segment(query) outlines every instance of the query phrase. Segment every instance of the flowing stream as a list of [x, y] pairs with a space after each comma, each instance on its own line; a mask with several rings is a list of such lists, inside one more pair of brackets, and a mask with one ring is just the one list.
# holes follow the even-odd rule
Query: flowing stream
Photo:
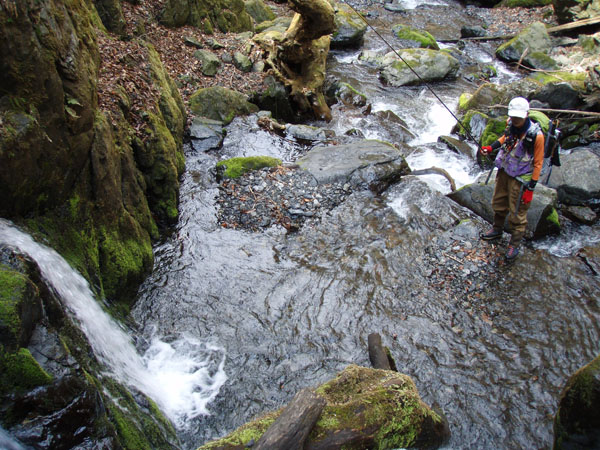
[[[495, 313], [493, 324], [483, 321], [467, 298], [441, 295], [430, 285], [425, 261], [438, 260], [441, 266], [445, 255], [429, 253], [429, 244], [443, 240], [467, 214], [442, 195], [449, 189], [445, 180], [439, 176], [421, 177], [423, 181], [402, 182], [379, 199], [367, 192], [356, 192], [315, 226], [287, 236], [282, 228], [271, 228], [260, 234], [222, 228], [215, 222], [217, 186], [211, 169], [219, 158], [268, 154], [291, 162], [305, 150], [259, 129], [253, 117], [236, 119], [230, 126], [222, 149], [215, 153], [199, 153], [187, 148], [187, 170], [182, 180], [180, 200], [181, 218], [173, 235], [157, 246], [154, 272], [141, 289], [133, 315], [146, 339], [184, 333], [224, 348], [226, 381], [209, 408], [211, 414], [188, 421], [180, 433], [189, 448], [225, 434], [257, 415], [280, 407], [302, 388], [323, 383], [349, 364], [369, 365], [366, 341], [369, 332], [380, 332], [397, 361], [399, 370], [413, 377], [425, 402], [438, 404], [449, 418], [452, 436], [447, 448], [548, 448], [552, 441], [552, 418], [566, 378], [600, 351], [598, 281], [570, 252], [562, 259], [543, 249], [532, 262], [517, 270], [503, 269], [484, 300]], [[450, 133], [455, 120], [424, 87], [388, 88], [381, 84], [374, 69], [358, 61], [359, 51], [336, 52], [329, 57], [328, 74], [351, 84], [368, 97], [373, 112], [390, 110], [403, 119], [414, 136], [407, 141], [412, 149], [406, 159], [414, 170], [434, 165], [446, 168], [461, 186], [474, 180], [481, 171], [470, 157], [454, 154], [436, 140], [438, 135]], [[406, 137], [380, 116], [338, 104], [333, 109], [333, 122], [317, 124], [334, 130], [340, 136], [350, 129], [359, 129], [366, 137], [391, 141]], [[439, 26], [454, 30], [470, 20], [458, 3], [444, 2], [442, 6], [417, 7], [421, 17], [442, 18]], [[517, 76], [492, 58], [493, 48], [469, 44], [465, 51], [483, 63], [493, 63], [498, 71], [497, 83], [509, 82]], [[434, 84], [435, 90], [452, 109], [461, 93], [474, 90], [476, 85], [459, 80]], [[388, 51], [369, 30], [364, 48]], [[393, 42], [388, 26], [383, 33]], [[384, 23], [383, 12], [376, 22]]]
[[[402, 372], [413, 377], [425, 402], [439, 405], [449, 419], [452, 436], [447, 448], [549, 448], [552, 442], [552, 420], [563, 384], [574, 371], [600, 353], [600, 282], [572, 253], [587, 242], [585, 237], [567, 252], [564, 237], [556, 238], [514, 268], [504, 267], [484, 299], [494, 311], [494, 321], [483, 320], [466, 297], [442, 295], [428, 284], [431, 271], [425, 262], [434, 260], [443, 265], [444, 255], [431, 252], [431, 244], [443, 241], [468, 214], [444, 196], [449, 189], [443, 177], [431, 176], [399, 183], [379, 198], [368, 192], [356, 192], [317, 224], [288, 235], [281, 226], [254, 233], [223, 228], [217, 223], [215, 198], [219, 189], [212, 170], [219, 157], [270, 155], [291, 162], [307, 149], [264, 132], [252, 117], [235, 119], [228, 129], [227, 138], [219, 152], [201, 153], [186, 146], [186, 170], [181, 182], [179, 223], [173, 233], [155, 247], [155, 268], [141, 288], [132, 316], [137, 324], [137, 351], [127, 333], [102, 311], [83, 278], [71, 270], [59, 255], [0, 220], [0, 240], [15, 245], [32, 256], [80, 323], [110, 375], [152, 396], [178, 427], [186, 448], [193, 449], [207, 440], [222, 436], [259, 414], [282, 407], [299, 389], [324, 383], [349, 364], [369, 365], [366, 340], [370, 332], [380, 332]], [[424, 87], [390, 88], [382, 86], [374, 69], [360, 63], [357, 51], [331, 52], [329, 74], [353, 85], [368, 97], [374, 111], [392, 111], [406, 123], [413, 136], [406, 142], [412, 147], [407, 159], [412, 169], [443, 166], [461, 186], [474, 180], [480, 172], [471, 157], [454, 154], [436, 140], [439, 135], [449, 134], [455, 120]], [[323, 125], [342, 135], [351, 128], [359, 129], [367, 138], [395, 141], [399, 131], [375, 114], [364, 116], [360, 110], [335, 105], [333, 122]], [[405, 1], [405, 8], [415, 7], [419, 17], [439, 18], [438, 26], [453, 31], [471, 20], [458, 2], [436, 0], [425, 6]], [[477, 86], [460, 80], [432, 85], [452, 110], [460, 94]], [[491, 58], [492, 49], [470, 43], [465, 51], [480, 61], [498, 66], [498, 82], [508, 82], [516, 76]], [[364, 48], [388, 51], [369, 30]], [[383, 11], [375, 25], [385, 24]], [[393, 42], [388, 27], [380, 29]]]

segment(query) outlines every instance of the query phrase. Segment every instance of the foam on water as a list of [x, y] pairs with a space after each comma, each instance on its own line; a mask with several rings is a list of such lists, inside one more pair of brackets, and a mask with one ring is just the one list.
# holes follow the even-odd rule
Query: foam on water
[[17, 247], [37, 262], [44, 277], [52, 285], [67, 308], [79, 322], [99, 360], [106, 365], [109, 374], [124, 384], [137, 388], [153, 399], [178, 428], [185, 428], [189, 420], [203, 414], [208, 414], [207, 404], [214, 399], [227, 378], [224, 369], [225, 353], [223, 349], [190, 336], [182, 336], [167, 342], [155, 338], [144, 355], [139, 355], [129, 335], [99, 306], [86, 280], [77, 272], [55, 251], [34, 241], [30, 236], [20, 231], [4, 219], [0, 219], [0, 242]]

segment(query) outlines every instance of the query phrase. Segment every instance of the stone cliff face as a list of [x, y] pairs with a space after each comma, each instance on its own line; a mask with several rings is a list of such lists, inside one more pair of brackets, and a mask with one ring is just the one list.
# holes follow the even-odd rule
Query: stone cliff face
[[142, 139], [138, 137], [128, 122], [128, 93], [123, 89], [120, 93], [122, 110], [109, 116], [98, 109], [97, 81], [100, 62], [95, 30], [104, 29], [91, 0], [64, 0], [26, 1], [4, 0], [0, 5], [0, 163], [0, 216], [10, 218], [45, 236], [79, 270], [96, 284], [108, 299], [127, 304], [152, 264], [151, 238], [158, 236], [157, 222], [173, 221], [177, 216], [178, 177], [184, 169], [182, 142], [185, 114], [183, 104], [173, 83], [165, 73], [157, 53], [148, 45], [145, 50], [149, 76], [160, 97], [149, 111], [144, 112], [145, 122]]
[[[9, 218], [50, 244], [90, 281], [95, 290], [106, 297], [117, 311], [127, 312], [139, 284], [153, 266], [151, 239], [158, 237], [159, 225], [177, 219], [178, 178], [184, 169], [182, 146], [185, 110], [176, 87], [163, 68], [159, 56], [152, 46], [142, 42], [134, 64], [139, 61], [152, 91], [158, 93], [147, 109], [136, 114], [144, 120], [135, 122], [130, 110], [133, 95], [124, 87], [108, 94], [120, 106], [105, 111], [99, 107], [99, 73], [102, 64], [97, 39], [117, 39], [106, 31], [91, 0], [0, 0], [0, 217]], [[103, 369], [95, 359], [85, 337], [41, 278], [35, 264], [11, 249], [0, 246], [0, 424], [14, 436], [38, 448], [88, 447], [90, 441], [107, 448], [177, 448], [175, 432], [151, 401], [138, 393], [133, 396], [125, 387], [103, 375]]]

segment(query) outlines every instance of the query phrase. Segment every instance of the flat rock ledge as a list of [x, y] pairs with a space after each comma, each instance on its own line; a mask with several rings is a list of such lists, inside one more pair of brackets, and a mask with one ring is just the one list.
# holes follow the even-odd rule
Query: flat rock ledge
[[352, 144], [324, 147], [315, 147], [290, 167], [267, 168], [247, 173], [238, 178], [223, 180], [219, 186], [219, 194], [217, 198], [218, 212], [218, 222], [222, 227], [255, 231], [260, 231], [275, 225], [281, 225], [289, 231], [296, 231], [302, 226], [319, 221], [322, 213], [331, 210], [341, 203], [354, 191], [369, 189], [376, 193], [382, 192], [410, 171], [401, 151], [390, 145], [377, 141], [364, 140]]

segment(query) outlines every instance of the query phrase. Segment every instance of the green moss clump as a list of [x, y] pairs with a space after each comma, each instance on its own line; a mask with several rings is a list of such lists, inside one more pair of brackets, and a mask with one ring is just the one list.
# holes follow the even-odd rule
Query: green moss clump
[[0, 394], [3, 395], [10, 392], [22, 392], [51, 382], [53, 378], [45, 371], [33, 357], [28, 349], [24, 348], [20, 348], [16, 353], [5, 352], [4, 348], [0, 345]]
[[559, 215], [558, 214], [557, 210], [554, 208], [553, 208], [551, 213], [546, 217], [546, 221], [550, 222], [554, 224], [559, 227], [560, 227]]
[[501, 119], [490, 119], [487, 124], [482, 134], [481, 139], [481, 146], [489, 146], [502, 135], [506, 127], [506, 117]]
[[436, 50], [439, 50], [439, 46], [433, 36], [429, 32], [417, 30], [413, 28], [403, 25], [395, 25], [392, 30], [396, 36], [400, 39], [414, 43], [421, 48], [428, 48]]
[[551, 83], [569, 82], [575, 89], [585, 89], [585, 82], [587, 73], [583, 72], [579, 73], [575, 73], [560, 71], [548, 71], [544, 72], [537, 72], [527, 78], [536, 81], [544, 85]]
[[7, 266], [0, 264], [0, 330], [5, 329], [17, 340], [21, 322], [18, 310], [18, 305], [27, 282], [26, 278], [21, 274], [11, 269]]
[[465, 111], [467, 108], [468, 102], [472, 96], [472, 94], [468, 93], [462, 93], [459, 98], [458, 105], [458, 110], [461, 111]]
[[151, 267], [153, 259], [152, 248], [149, 240], [140, 240], [130, 237], [123, 237], [115, 230], [110, 230], [103, 227], [100, 232], [99, 244], [100, 256], [100, 264], [103, 277], [103, 284], [106, 295], [110, 297], [117, 295], [117, 289], [127, 286], [136, 286], [135, 280], [141, 281], [141, 279]]
[[217, 168], [221, 167], [225, 167], [224, 177], [232, 178], [236, 178], [251, 170], [255, 170], [267, 167], [275, 167], [281, 164], [281, 160], [276, 158], [265, 156], [257, 156], [253, 157], [237, 157], [222, 161], [217, 163]]
[[232, 433], [224, 438], [204, 444], [204, 445], [197, 450], [208, 450], [221, 448], [229, 446], [244, 446], [250, 442], [251, 440], [258, 441], [260, 438], [281, 413], [282, 409], [277, 411], [269, 413], [242, 426], [237, 429]]

